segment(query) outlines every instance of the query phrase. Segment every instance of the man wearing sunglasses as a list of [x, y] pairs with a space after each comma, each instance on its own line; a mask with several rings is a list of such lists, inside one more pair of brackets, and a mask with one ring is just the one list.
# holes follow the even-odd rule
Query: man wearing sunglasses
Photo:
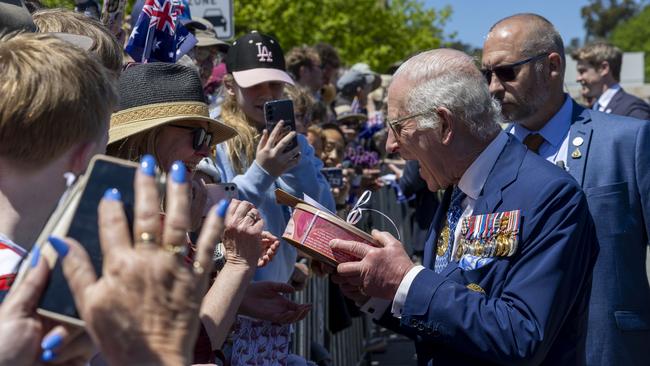
[[[650, 124], [644, 121], [607, 114], [581, 107], [563, 92], [565, 59], [562, 39], [552, 24], [542, 17], [534, 14], [518, 14], [499, 21], [489, 31], [483, 49], [482, 67], [491, 93], [502, 104], [502, 114], [510, 124], [507, 130], [548, 161], [568, 171], [582, 187], [585, 192], [596, 227], [601, 252], [594, 270], [589, 313], [587, 344], [587, 365], [650, 365], [650, 353], [647, 348], [650, 343], [650, 294], [645, 264], [650, 226]], [[543, 188], [545, 183], [540, 181], [533, 189]], [[565, 266], [574, 266], [570, 261]]]

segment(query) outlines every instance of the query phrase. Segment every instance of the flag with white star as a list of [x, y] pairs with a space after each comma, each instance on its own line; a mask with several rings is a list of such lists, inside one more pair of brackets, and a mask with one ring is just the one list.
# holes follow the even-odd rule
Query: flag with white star
[[135, 61], [144, 63], [153, 61], [174, 63], [179, 58], [190, 50], [196, 44], [196, 40], [178, 20], [184, 9], [183, 2], [179, 0], [146, 0], [142, 10], [126, 45], [125, 50]]

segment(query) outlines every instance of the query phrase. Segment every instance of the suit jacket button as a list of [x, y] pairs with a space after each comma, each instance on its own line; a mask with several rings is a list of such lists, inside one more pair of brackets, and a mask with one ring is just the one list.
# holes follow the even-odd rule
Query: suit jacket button
[[421, 323], [419, 324], [417, 329], [421, 331], [423, 331], [425, 328], [424, 324]]
[[415, 327], [413, 328], [417, 327], [418, 323], [417, 319], [413, 318], [412, 318], [410, 323], [411, 327]]

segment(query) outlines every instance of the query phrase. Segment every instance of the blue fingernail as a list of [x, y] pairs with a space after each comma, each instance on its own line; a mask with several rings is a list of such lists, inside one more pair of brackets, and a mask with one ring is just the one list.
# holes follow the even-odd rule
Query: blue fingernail
[[62, 240], [58, 238], [53, 236], [48, 236], [48, 240], [51, 244], [58, 254], [60, 258], [64, 257], [68, 254], [69, 248], [68, 244], [67, 244]]
[[33, 268], [37, 266], [40, 258], [40, 246], [36, 244], [33, 249], [32, 251], [32, 255], [30, 265]]
[[41, 348], [47, 351], [48, 350], [50, 351], [59, 347], [63, 341], [63, 337], [59, 333], [55, 333], [46, 337], [41, 343]]
[[118, 201], [122, 200], [121, 199], [121, 195], [118, 189], [114, 188], [110, 188], [105, 191], [103, 198], [107, 200]]
[[180, 161], [176, 161], [172, 166], [172, 170], [171, 174], [172, 180], [176, 183], [185, 183], [186, 173], [185, 165]]
[[56, 356], [52, 350], [45, 350], [42, 352], [41, 359], [42, 361], [47, 362], [53, 361], [56, 357]]
[[149, 176], [155, 176], [155, 172], [156, 166], [155, 158], [151, 155], [147, 154], [147, 155], [142, 156], [140, 164], [141, 171], [145, 174]]
[[222, 218], [225, 217], [227, 209], [228, 209], [230, 202], [229, 200], [223, 199], [218, 203], [217, 207], [216, 212], [218, 216]]

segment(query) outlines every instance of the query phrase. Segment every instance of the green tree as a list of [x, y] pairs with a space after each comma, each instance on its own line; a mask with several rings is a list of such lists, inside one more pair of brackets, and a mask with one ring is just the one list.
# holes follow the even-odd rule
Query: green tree
[[586, 40], [591, 41], [595, 39], [606, 39], [619, 23], [624, 21], [635, 15], [639, 10], [639, 5], [633, 0], [609, 0], [606, 5], [603, 0], [590, 0], [590, 4], [581, 8], [581, 15], [583, 19], [586, 32]]
[[73, 9], [75, 4], [75, 0], [41, 0], [42, 4], [47, 8], [62, 8]]
[[444, 37], [443, 27], [452, 10], [448, 7], [439, 11], [425, 8], [422, 2], [417, 0], [396, 0], [388, 1], [366, 0], [235, 0], [234, 7], [236, 34], [240, 35], [251, 30], [257, 30], [276, 36], [286, 51], [295, 46], [325, 42], [332, 44], [338, 49], [344, 63], [367, 62], [374, 70], [383, 71], [393, 62], [404, 59], [418, 51], [441, 46]]
[[633, 52], [638, 51], [645, 52], [645, 81], [650, 80], [650, 26], [650, 6], [646, 6], [639, 14], [622, 23], [613, 31], [609, 40], [615, 45], [625, 51]]

